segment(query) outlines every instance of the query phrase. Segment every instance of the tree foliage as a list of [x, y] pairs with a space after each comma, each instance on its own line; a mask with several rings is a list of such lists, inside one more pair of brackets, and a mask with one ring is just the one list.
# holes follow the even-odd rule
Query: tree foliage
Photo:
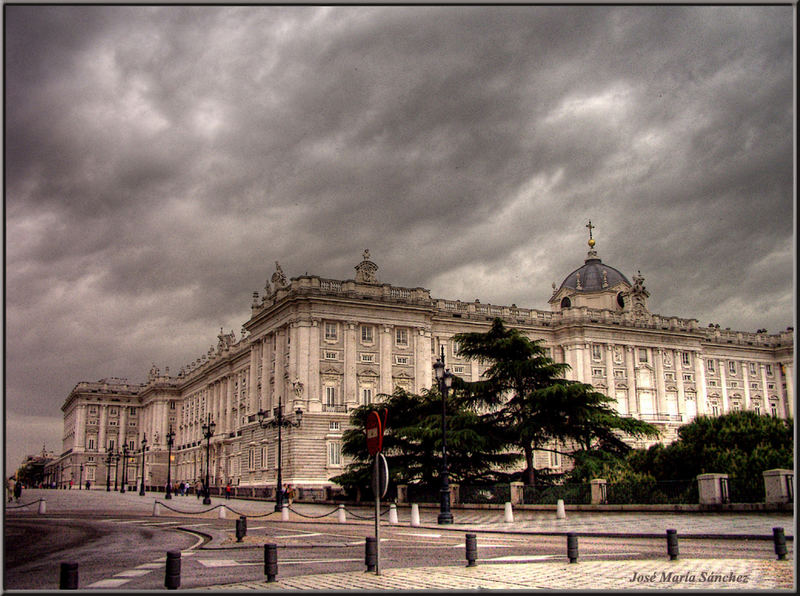
[[[441, 418], [442, 408], [441, 394], [435, 388], [418, 395], [397, 388], [392, 395], [380, 395], [381, 401], [356, 408], [350, 415], [351, 428], [343, 434], [342, 454], [352, 458], [344, 473], [331, 479], [349, 490], [357, 489], [366, 490], [370, 484], [372, 473], [372, 458], [367, 451], [365, 427], [369, 411], [388, 411], [382, 451], [387, 460], [392, 484], [422, 483], [430, 487], [438, 486], [442, 448]], [[458, 482], [475, 482], [492, 479], [495, 470], [505, 468], [518, 459], [518, 455], [501, 451], [505, 441], [485, 421], [485, 417], [472, 409], [458, 396], [458, 389], [449, 392], [446, 405], [447, 421], [447, 458], [450, 478]]]
[[612, 406], [613, 399], [595, 390], [591, 385], [563, 379], [570, 365], [555, 362], [548, 357], [541, 340], [531, 340], [516, 329], [506, 327], [497, 317], [487, 333], [464, 333], [456, 335], [460, 355], [490, 364], [480, 380], [462, 385], [468, 403], [487, 409], [492, 413], [485, 418], [507, 442], [522, 449], [527, 464], [523, 477], [529, 485], [535, 481], [534, 452], [557, 440], [563, 444], [575, 443], [578, 449], [560, 452], [574, 457], [576, 451], [596, 450], [618, 454], [625, 454], [630, 449], [622, 439], [624, 435], [638, 437], [657, 437], [659, 430], [645, 422], [619, 416]]

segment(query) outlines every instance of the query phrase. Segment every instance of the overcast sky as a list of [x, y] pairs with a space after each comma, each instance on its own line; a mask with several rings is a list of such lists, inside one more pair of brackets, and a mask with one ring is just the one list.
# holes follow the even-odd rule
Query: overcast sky
[[350, 280], [365, 248], [370, 249], [380, 282], [431, 289], [432, 296], [547, 310], [552, 289], [586, 258], [587, 220], [593, 221], [599, 256], [630, 278], [641, 269], [653, 311], [752, 332], [762, 327], [776, 333], [794, 324], [793, 7], [537, 7], [183, 7], [5, 6], [6, 408], [7, 466], [43, 446], [61, 452], [61, 404], [76, 382], [118, 375], [140, 383], [153, 363], [174, 373], [215, 344], [220, 327], [238, 333], [249, 315], [252, 291], [262, 291], [278, 260], [288, 277], [307, 273]]

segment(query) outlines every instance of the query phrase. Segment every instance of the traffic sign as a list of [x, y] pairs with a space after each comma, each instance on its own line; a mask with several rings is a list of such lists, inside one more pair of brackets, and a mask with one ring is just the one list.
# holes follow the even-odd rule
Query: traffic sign
[[382, 453], [378, 453], [376, 457], [377, 459], [377, 470], [373, 469], [373, 477], [371, 487], [374, 494], [381, 498], [385, 496], [388, 489], [389, 479], [388, 463], [385, 457]]
[[376, 455], [382, 450], [383, 430], [380, 417], [376, 411], [369, 412], [365, 426], [366, 430], [366, 438], [368, 451], [370, 455]]

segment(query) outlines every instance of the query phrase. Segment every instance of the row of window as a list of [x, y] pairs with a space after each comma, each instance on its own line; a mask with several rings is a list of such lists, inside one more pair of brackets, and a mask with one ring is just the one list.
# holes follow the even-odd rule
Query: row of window
[[[260, 452], [260, 458], [259, 462], [262, 470], [276, 467], [275, 464], [277, 460], [277, 445], [262, 445], [259, 450]], [[327, 441], [327, 467], [340, 467], [342, 464], [341, 441]], [[252, 472], [256, 471], [256, 461], [257, 447], [250, 447], [247, 453], [247, 467], [248, 471]]]
[[[728, 372], [732, 375], [737, 375], [739, 370], [738, 362], [729, 359], [728, 364]], [[713, 359], [708, 359], [706, 362], [707, 371], [712, 374], [716, 374], [717, 370], [717, 361]], [[755, 376], [758, 374], [757, 363], [751, 362], [748, 365], [748, 371], [751, 376]], [[773, 366], [769, 363], [765, 365], [765, 371], [768, 376], [773, 376]]]
[[[363, 363], [374, 363], [378, 361], [378, 354], [363, 352], [359, 354], [359, 361]], [[323, 359], [337, 361], [341, 360], [341, 354], [339, 351], [325, 350], [323, 354]], [[412, 363], [411, 357], [406, 355], [394, 355], [394, 363], [397, 365], [408, 365]]]
[[[324, 339], [328, 342], [338, 342], [340, 337], [340, 324], [336, 322], [325, 322], [324, 329]], [[359, 326], [360, 332], [361, 343], [369, 345], [374, 344], [375, 340], [375, 325], [364, 324]], [[409, 347], [409, 333], [407, 328], [395, 328], [395, 342], [396, 346]]]
[[[108, 412], [109, 416], [119, 416], [120, 411], [125, 408], [119, 407], [109, 407]], [[88, 414], [94, 416], [98, 415], [98, 405], [90, 405], [88, 409]], [[130, 406], [127, 408], [129, 416], [136, 416], [138, 413], [138, 408], [135, 406]], [[169, 400], [169, 410], [176, 410], [176, 402], [173, 400]]]

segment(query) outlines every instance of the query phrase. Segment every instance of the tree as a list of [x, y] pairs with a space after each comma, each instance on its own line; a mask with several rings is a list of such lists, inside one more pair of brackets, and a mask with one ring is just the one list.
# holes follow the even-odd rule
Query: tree
[[565, 363], [557, 363], [547, 356], [540, 340], [531, 340], [516, 329], [505, 327], [501, 318], [496, 318], [487, 333], [464, 333], [456, 335], [460, 355], [490, 364], [481, 380], [463, 384], [462, 388], [469, 404], [489, 409], [485, 420], [495, 425], [497, 435], [504, 437], [508, 445], [516, 445], [522, 449], [527, 464], [522, 477], [528, 485], [535, 482], [534, 452], [538, 450], [556, 451], [574, 457], [574, 451], [557, 450], [546, 446], [555, 440], [576, 443], [579, 450], [601, 449], [624, 454], [629, 448], [621, 436], [658, 436], [658, 429], [642, 421], [620, 417], [611, 406], [613, 400], [597, 391], [590, 385], [564, 379], [563, 375], [570, 367]]
[[[371, 458], [366, 447], [365, 424], [370, 411], [388, 410], [382, 450], [389, 466], [391, 483], [421, 483], [432, 487], [438, 485], [441, 456], [441, 395], [435, 388], [418, 395], [397, 388], [393, 394], [380, 396], [381, 402], [361, 406], [352, 411], [350, 419], [351, 428], [344, 433], [342, 453], [351, 458], [345, 473], [331, 479], [347, 489], [364, 489], [370, 485], [372, 470]], [[502, 452], [504, 440], [485, 424], [481, 415], [468, 408], [452, 391], [447, 399], [447, 430], [448, 464], [450, 477], [460, 482], [471, 482], [491, 478], [493, 469], [510, 465], [520, 456]]]

